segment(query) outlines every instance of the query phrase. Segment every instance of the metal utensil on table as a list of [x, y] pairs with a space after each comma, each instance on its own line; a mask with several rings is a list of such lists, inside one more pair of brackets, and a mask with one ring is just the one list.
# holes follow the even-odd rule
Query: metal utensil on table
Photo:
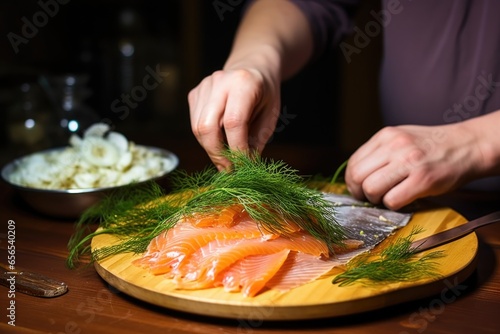
[[0, 264], [1, 271], [0, 272], [0, 284], [6, 286], [13, 293], [22, 293], [38, 297], [45, 297], [47, 298], [60, 296], [67, 292], [68, 287], [65, 283], [49, 277], [36, 273], [28, 271], [11, 270], [6, 264]]
[[493, 223], [500, 222], [500, 211], [497, 211], [481, 217], [470, 221], [466, 223], [461, 225], [444, 231], [419, 240], [412, 242], [411, 247], [415, 251], [419, 252], [430, 249], [455, 240], [468, 234], [480, 227], [488, 225]]

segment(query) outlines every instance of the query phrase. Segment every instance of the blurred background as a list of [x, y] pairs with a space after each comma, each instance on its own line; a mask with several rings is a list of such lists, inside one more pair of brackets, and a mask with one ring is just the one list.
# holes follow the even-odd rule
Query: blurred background
[[[95, 121], [105, 121], [137, 143], [161, 145], [165, 148], [199, 147], [190, 130], [187, 93], [206, 76], [221, 68], [230, 50], [231, 42], [245, 6], [245, 1], [167, 0], [45, 0], [33, 1], [22, 0], [0, 2], [0, 125], [0, 151], [2, 164], [18, 156], [45, 148], [66, 145], [68, 133], [77, 133]], [[280, 158], [280, 152], [300, 147], [305, 151], [317, 152], [314, 159], [305, 156], [308, 166], [295, 162], [298, 169], [329, 170], [371, 135], [379, 126], [376, 79], [382, 36], [376, 38], [348, 65], [338, 49], [330, 52], [282, 86], [282, 117], [268, 147], [273, 158]], [[362, 23], [378, 2], [366, 1], [355, 16]]]

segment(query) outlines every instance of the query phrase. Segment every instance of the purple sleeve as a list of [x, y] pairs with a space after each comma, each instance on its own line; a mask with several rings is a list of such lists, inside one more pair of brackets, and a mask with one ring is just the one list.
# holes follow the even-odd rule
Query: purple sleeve
[[289, 0], [293, 3], [302, 11], [307, 18], [310, 24], [314, 40], [314, 54], [313, 58], [318, 58], [328, 49], [336, 46], [344, 35], [351, 33], [353, 27], [352, 16], [361, 0]]

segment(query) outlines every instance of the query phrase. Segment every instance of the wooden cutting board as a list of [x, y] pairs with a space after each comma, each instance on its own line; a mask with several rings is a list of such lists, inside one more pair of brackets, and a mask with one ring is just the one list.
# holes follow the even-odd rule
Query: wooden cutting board
[[[268, 290], [252, 298], [244, 297], [239, 293], [229, 293], [220, 288], [192, 291], [176, 290], [172, 282], [162, 276], [154, 276], [147, 271], [133, 265], [132, 261], [141, 256], [129, 254], [119, 254], [95, 263], [95, 267], [100, 276], [112, 286], [131, 296], [158, 306], [208, 316], [250, 320], [301, 320], [348, 315], [380, 308], [441, 293], [466, 279], [475, 270], [475, 259], [478, 248], [478, 242], [475, 232], [433, 250], [444, 250], [445, 256], [436, 260], [439, 265], [440, 277], [411, 282], [406, 282], [366, 286], [358, 283], [350, 286], [340, 287], [331, 283], [336, 274], [340, 273], [341, 269], [334, 269], [331, 276], [310, 283], [284, 293], [272, 290]], [[462, 224], [467, 221], [453, 210], [445, 208], [416, 212], [407, 226], [398, 231], [377, 247], [381, 247], [399, 237], [408, 235], [415, 226], [423, 227], [424, 231], [415, 237], [419, 239]], [[115, 243], [114, 236], [100, 235], [92, 238], [92, 250]], [[419, 254], [424, 256], [428, 251]]]

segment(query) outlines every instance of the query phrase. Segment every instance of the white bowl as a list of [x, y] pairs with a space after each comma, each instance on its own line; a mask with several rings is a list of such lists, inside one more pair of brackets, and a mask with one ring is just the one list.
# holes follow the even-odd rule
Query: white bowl
[[[125, 185], [97, 188], [73, 189], [45, 189], [28, 187], [11, 182], [11, 175], [18, 167], [22, 162], [23, 156], [9, 163], [2, 168], [1, 175], [3, 180], [15, 189], [22, 199], [35, 210], [46, 215], [63, 218], [77, 218], [87, 209], [98, 202], [106, 195], [116, 190], [130, 185]], [[171, 168], [152, 178], [133, 184], [138, 185], [151, 181], [159, 181], [164, 178], [178, 166], [179, 161], [177, 156], [170, 151], [155, 147], [146, 146], [146, 148], [159, 153], [166, 159], [171, 161]], [[60, 150], [64, 148], [57, 148], [44, 151], [48, 153], [55, 150]]]

